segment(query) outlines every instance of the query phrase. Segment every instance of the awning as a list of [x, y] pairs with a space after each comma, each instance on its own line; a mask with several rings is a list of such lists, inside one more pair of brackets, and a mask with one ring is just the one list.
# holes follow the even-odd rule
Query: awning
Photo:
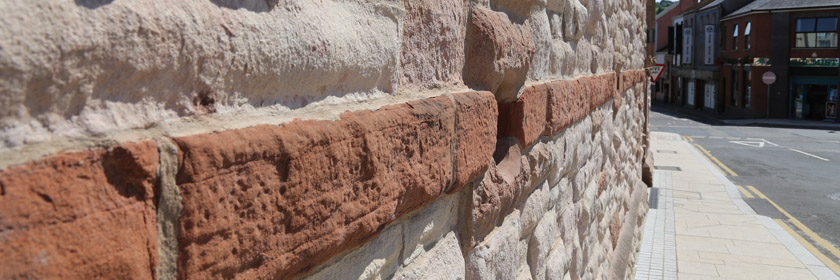
[[745, 29], [745, 34], [744, 34], [745, 36], [750, 35], [751, 26], [751, 22], [747, 22]]
[[734, 30], [733, 37], [737, 37], [738, 36], [739, 28], [739, 27], [736, 23]]

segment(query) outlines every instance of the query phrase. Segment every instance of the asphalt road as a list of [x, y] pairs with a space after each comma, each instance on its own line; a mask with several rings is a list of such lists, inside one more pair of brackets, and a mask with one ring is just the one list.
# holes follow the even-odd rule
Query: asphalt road
[[[835, 248], [840, 248], [840, 131], [826, 130], [732, 126], [690, 119], [689, 117], [660, 110], [654, 107], [650, 115], [650, 130], [655, 131], [671, 132], [686, 136], [707, 150], [724, 165], [738, 176], [729, 175], [725, 168], [720, 168], [733, 183], [744, 187], [753, 186], [787, 212]], [[767, 200], [761, 198], [753, 192], [746, 191], [756, 197], [744, 199], [758, 214], [784, 220], [803, 236], [808, 236], [807, 230], [795, 227], [785, 215]], [[836, 263], [840, 263], [840, 257], [819, 245], [819, 240], [805, 238]]]

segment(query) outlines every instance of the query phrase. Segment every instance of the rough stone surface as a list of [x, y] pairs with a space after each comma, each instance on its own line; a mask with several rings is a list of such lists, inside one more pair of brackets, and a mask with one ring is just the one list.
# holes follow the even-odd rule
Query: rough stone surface
[[385, 229], [374, 239], [355, 249], [334, 258], [328, 262], [311, 274], [307, 275], [305, 279], [316, 280], [351, 279], [385, 279], [394, 274], [399, 267], [399, 257], [403, 234], [403, 224], [389, 226]]
[[184, 211], [180, 221], [180, 275], [185, 278], [228, 277], [287, 277], [296, 275], [340, 252], [365, 242], [396, 218], [426, 204], [439, 196], [450, 183], [452, 174], [451, 147], [454, 125], [454, 107], [449, 98], [439, 97], [384, 108], [373, 112], [364, 111], [344, 114], [338, 122], [299, 121], [280, 126], [264, 126], [175, 139], [180, 149], [181, 166], [177, 180], [183, 196]]
[[0, 171], [0, 262], [4, 264], [0, 274], [2, 279], [153, 279], [157, 263], [156, 205], [158, 154], [157, 146], [152, 140], [118, 145], [105, 149], [63, 153]]
[[585, 91], [586, 87], [580, 80], [574, 80], [570, 81], [563, 81], [553, 82], [547, 85], [548, 89], [547, 113], [545, 135], [552, 135], [576, 122], [588, 113], [590, 95]]
[[518, 219], [518, 214], [515, 210], [507, 220], [489, 236], [487, 240], [478, 245], [470, 251], [466, 257], [466, 279], [515, 279], [518, 274], [518, 270], [520, 261], [519, 242], [519, 231], [520, 227]]
[[468, 7], [466, 1], [429, 0], [417, 1], [404, 0], [405, 12], [402, 25], [402, 44], [400, 60], [400, 86], [402, 90], [414, 90], [426, 88], [437, 88], [461, 83], [462, 72], [464, 65], [464, 51]]
[[452, 95], [456, 105], [457, 116], [456, 127], [457, 133], [456, 137], [455, 166], [455, 181], [453, 187], [448, 191], [451, 193], [457, 191], [471, 181], [477, 178], [487, 170], [496, 145], [498, 109], [492, 93], [482, 91], [460, 93]]
[[498, 143], [496, 158], [499, 163], [491, 164], [482, 181], [475, 185], [472, 195], [469, 220], [466, 227], [469, 247], [479, 242], [496, 227], [515, 206], [516, 200], [520, 197], [522, 190], [528, 182], [527, 172], [528, 164], [526, 160], [521, 157], [520, 150], [516, 140], [511, 138], [505, 138]]
[[635, 0], [378, 0], [364, 1], [186, 0], [181, 2], [86, 0], [56, 3], [14, 0], [1, 3], [0, 58], [0, 160], [0, 259], [9, 265], [0, 278], [317, 279], [620, 279], [630, 276], [646, 206], [641, 184], [646, 152], [645, 94], [649, 85], [645, 71], [645, 5]]
[[415, 279], [419, 280], [430, 279], [465, 279], [465, 261], [461, 251], [461, 247], [454, 232], [449, 232], [445, 236], [435, 243], [433, 247], [419, 258], [397, 271], [393, 279], [401, 279], [410, 280]]
[[530, 30], [524, 25], [512, 23], [505, 14], [482, 8], [473, 8], [471, 12], [470, 21], [467, 31], [466, 64], [468, 65], [464, 70], [464, 81], [469, 86], [488, 90], [494, 93], [499, 102], [510, 102], [516, 100], [518, 94], [526, 79], [527, 74], [534, 51], [534, 43], [530, 36]]
[[505, 137], [512, 136], [518, 138], [523, 148], [533, 145], [543, 133], [546, 127], [547, 89], [545, 83], [527, 87], [516, 101], [509, 103], [499, 103], [499, 137]]
[[[382, 1], [355, 2], [228, 0], [198, 1], [123, 1], [83, 0], [62, 2], [15, 0], [2, 3], [4, 11], [13, 11], [1, 17], [0, 46], [0, 92], [5, 92], [0, 98], [0, 147], [10, 147], [51, 139], [55, 136], [79, 137], [132, 128], [144, 128], [156, 122], [209, 113], [235, 113], [262, 107], [299, 108], [314, 102], [344, 103], [396, 94], [400, 68], [401, 24], [405, 11], [399, 4]], [[406, 67], [416, 74], [437, 62]], [[406, 29], [415, 30], [415, 16], [411, 14]], [[459, 69], [457, 57], [449, 67], [454, 70]], [[449, 38], [462, 27], [452, 26]], [[449, 17], [454, 22], [464, 19], [454, 15]], [[409, 64], [417, 61], [407, 54]], [[407, 44], [416, 42], [409, 37]], [[452, 45], [453, 51], [462, 51]]]

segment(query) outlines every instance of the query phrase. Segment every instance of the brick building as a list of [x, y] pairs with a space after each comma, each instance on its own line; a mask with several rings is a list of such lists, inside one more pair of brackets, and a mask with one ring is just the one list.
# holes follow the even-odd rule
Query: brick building
[[[840, 17], [840, 2], [829, 0], [788, 1], [782, 0], [757, 0], [723, 18], [721, 26], [726, 30], [724, 48], [721, 57], [723, 62], [722, 75], [726, 99], [725, 116], [737, 118], [787, 118], [836, 121], [837, 107], [840, 52], [837, 41], [838, 21]], [[762, 76], [769, 71], [775, 73], [776, 81], [768, 87], [762, 80]]]

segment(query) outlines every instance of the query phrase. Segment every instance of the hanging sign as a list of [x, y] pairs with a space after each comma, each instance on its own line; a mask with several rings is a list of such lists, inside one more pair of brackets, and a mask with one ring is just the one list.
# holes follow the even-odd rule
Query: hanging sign
[[687, 64], [691, 64], [692, 50], [692, 29], [690, 28], [684, 28], [683, 31], [683, 44], [682, 63]]
[[710, 65], [714, 64], [714, 36], [715, 34], [714, 29], [714, 25], [705, 25], [705, 43], [704, 50], [705, 48], [704, 57], [704, 62], [706, 65]]

